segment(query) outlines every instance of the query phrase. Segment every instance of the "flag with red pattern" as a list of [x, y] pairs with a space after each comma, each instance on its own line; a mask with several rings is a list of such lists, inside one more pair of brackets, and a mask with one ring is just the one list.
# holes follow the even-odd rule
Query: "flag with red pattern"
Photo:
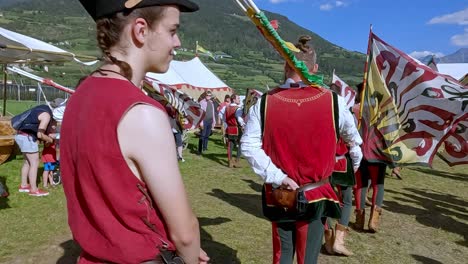
[[441, 159], [445, 161], [449, 166], [453, 166], [457, 165], [468, 164], [468, 117], [464, 118], [466, 119], [459, 121], [456, 126], [450, 131], [439, 150], [438, 155]]
[[340, 88], [340, 92], [339, 95], [343, 97], [345, 100], [348, 109], [354, 106], [355, 99], [356, 95], [356, 91], [352, 89], [349, 85], [342, 80], [334, 73], [333, 72], [332, 83], [336, 85]]
[[[367, 74], [367, 87], [364, 92], [362, 110], [361, 130], [364, 141], [362, 148], [365, 158], [370, 161], [380, 161], [397, 166], [414, 164], [431, 166], [433, 158], [443, 141], [449, 137], [458, 138], [457, 125], [464, 125], [468, 114], [467, 110], [468, 102], [468, 87], [465, 87], [452, 77], [438, 73], [399, 50], [389, 45], [372, 33], [370, 36], [369, 67]], [[446, 146], [446, 150], [454, 154], [462, 150], [455, 147]]]

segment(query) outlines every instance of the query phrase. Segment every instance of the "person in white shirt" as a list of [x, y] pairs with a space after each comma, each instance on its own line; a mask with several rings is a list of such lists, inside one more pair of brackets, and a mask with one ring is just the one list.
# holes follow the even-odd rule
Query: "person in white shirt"
[[[307, 85], [301, 81], [300, 76], [286, 63], [285, 68], [286, 83], [267, 93], [249, 110], [248, 119], [241, 142], [242, 152], [253, 169], [265, 182], [262, 197], [264, 215], [272, 222], [273, 234], [273, 264], [292, 263], [296, 252], [298, 263], [316, 263], [320, 251], [324, 230], [324, 224], [326, 217], [338, 218], [340, 214], [339, 201], [328, 180], [333, 171], [337, 141], [340, 135], [349, 147], [354, 170], [358, 169], [362, 154], [359, 146], [362, 142], [351, 115], [343, 99], [333, 95], [330, 91], [316, 85]], [[272, 195], [276, 189], [299, 190], [296, 211], [276, 206]], [[305, 62], [311, 73], [315, 73], [317, 69], [315, 50], [306, 43], [312, 38], [303, 35], [296, 46], [302, 51], [295, 56]]]

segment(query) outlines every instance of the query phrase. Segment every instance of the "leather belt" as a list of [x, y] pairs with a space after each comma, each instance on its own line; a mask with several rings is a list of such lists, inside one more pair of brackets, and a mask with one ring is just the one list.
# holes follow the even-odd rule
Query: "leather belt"
[[31, 135], [27, 133], [22, 131], [17, 131], [18, 136], [19, 135], [29, 136]]
[[324, 185], [328, 183], [329, 183], [329, 178], [326, 178], [318, 182], [312, 183], [311, 183], [304, 185], [297, 190], [299, 191], [307, 191], [315, 189]]

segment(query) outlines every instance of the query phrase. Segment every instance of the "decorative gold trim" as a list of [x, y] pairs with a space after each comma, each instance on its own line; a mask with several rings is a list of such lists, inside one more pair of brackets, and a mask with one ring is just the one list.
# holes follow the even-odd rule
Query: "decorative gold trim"
[[316, 100], [321, 97], [327, 93], [326, 91], [321, 91], [321, 92], [313, 96], [307, 98], [295, 99], [287, 98], [282, 96], [278, 93], [271, 95], [282, 101], [289, 103], [293, 103], [297, 104], [298, 107], [300, 107], [302, 103], [310, 102]]

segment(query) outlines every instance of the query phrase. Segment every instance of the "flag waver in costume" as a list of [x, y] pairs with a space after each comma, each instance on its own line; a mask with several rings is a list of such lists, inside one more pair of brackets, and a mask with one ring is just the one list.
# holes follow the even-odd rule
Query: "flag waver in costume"
[[432, 160], [438, 148], [456, 124], [467, 117], [468, 95], [468, 89], [451, 77], [435, 72], [428, 67], [414, 60], [406, 54], [386, 43], [371, 32], [370, 37], [369, 66], [367, 84], [362, 102], [362, 133], [364, 140], [363, 150], [365, 158], [369, 161], [382, 161], [393, 166], [416, 164], [431, 166]]

